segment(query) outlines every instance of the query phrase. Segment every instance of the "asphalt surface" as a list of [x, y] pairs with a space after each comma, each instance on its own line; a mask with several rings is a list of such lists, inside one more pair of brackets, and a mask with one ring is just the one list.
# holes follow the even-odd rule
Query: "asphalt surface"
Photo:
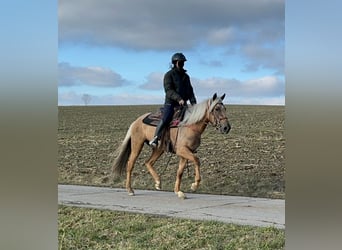
[[71, 185], [58, 185], [58, 203], [63, 205], [120, 211], [158, 215], [198, 220], [213, 220], [222, 222], [266, 227], [271, 226], [282, 229], [285, 229], [285, 200], [219, 195], [210, 195], [204, 194], [186, 193], [187, 198], [183, 200], [178, 198], [176, 194], [172, 192], [143, 190], [135, 190], [135, 196], [129, 196], [124, 189], [100, 187]]

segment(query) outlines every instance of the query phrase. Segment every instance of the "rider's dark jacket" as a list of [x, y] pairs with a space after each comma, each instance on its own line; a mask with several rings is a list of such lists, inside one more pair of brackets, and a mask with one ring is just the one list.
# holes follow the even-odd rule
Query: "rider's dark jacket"
[[174, 67], [165, 74], [164, 79], [165, 100], [165, 104], [172, 104], [172, 106], [178, 106], [178, 103], [182, 98], [185, 102], [189, 100], [192, 105], [196, 103], [196, 99], [194, 95], [193, 89], [191, 84], [189, 75], [186, 72], [186, 70], [179, 70], [178, 68]]

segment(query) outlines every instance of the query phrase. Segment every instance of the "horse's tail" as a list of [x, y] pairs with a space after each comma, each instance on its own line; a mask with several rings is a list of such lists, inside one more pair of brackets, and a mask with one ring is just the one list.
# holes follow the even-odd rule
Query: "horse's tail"
[[125, 172], [129, 156], [130, 156], [131, 152], [131, 129], [132, 125], [131, 125], [128, 130], [126, 134], [125, 138], [122, 143], [120, 147], [117, 149], [116, 154], [117, 156], [113, 163], [112, 170], [114, 176], [119, 176], [123, 174]]

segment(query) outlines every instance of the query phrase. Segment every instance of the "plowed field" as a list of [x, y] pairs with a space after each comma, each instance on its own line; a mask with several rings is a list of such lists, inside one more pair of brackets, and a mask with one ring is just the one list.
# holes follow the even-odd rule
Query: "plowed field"
[[[210, 125], [203, 134], [201, 145], [197, 153], [201, 161], [201, 171], [202, 181], [197, 193], [203, 193], [276, 198], [285, 198], [285, 141], [284, 128], [285, 106], [266, 106], [226, 105], [228, 115], [232, 128], [229, 134], [225, 135], [219, 133]], [[130, 124], [139, 116], [144, 113], [156, 111], [160, 106], [86, 106], [58, 107], [58, 183], [120, 187], [124, 187], [124, 179], [113, 181], [110, 177], [114, 152], [121, 143]], [[165, 153], [156, 163], [155, 167], [162, 179], [162, 190], [173, 191], [175, 176], [178, 164], [177, 156]], [[144, 146], [133, 171], [133, 188], [140, 189], [154, 189], [154, 183], [144, 164], [151, 151], [148, 146]], [[194, 177], [194, 169], [190, 163], [183, 176], [181, 188], [185, 192], [190, 192], [190, 187]]]

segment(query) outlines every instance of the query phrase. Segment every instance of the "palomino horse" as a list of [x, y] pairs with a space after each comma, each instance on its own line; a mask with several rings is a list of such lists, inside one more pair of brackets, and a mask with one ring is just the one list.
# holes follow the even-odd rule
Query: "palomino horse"
[[[196, 150], [200, 145], [201, 134], [203, 133], [209, 123], [218, 129], [222, 133], [228, 134], [231, 127], [226, 114], [226, 109], [222, 101], [224, 100], [225, 94], [219, 97], [215, 93], [212, 98], [200, 103], [187, 108], [182, 121], [178, 127], [170, 128], [170, 139], [172, 143], [175, 154], [180, 158], [174, 189], [179, 198], [185, 198], [185, 194], [180, 189], [182, 174], [188, 160], [194, 163], [195, 171], [195, 181], [191, 186], [192, 191], [196, 191], [199, 186], [201, 180], [200, 171], [200, 162], [198, 157], [194, 154]], [[149, 114], [144, 114], [138, 118], [131, 124], [123, 141], [117, 152], [117, 157], [114, 161], [113, 166], [113, 171], [115, 175], [123, 174], [126, 169], [126, 188], [129, 195], [135, 195], [131, 185], [131, 176], [135, 162], [141, 151], [145, 142], [152, 139], [155, 131], [155, 127], [143, 123], [142, 120]], [[161, 190], [161, 181], [153, 166], [156, 161], [166, 150], [161, 146], [154, 148], [151, 156], [145, 163], [148, 170], [152, 176], [155, 182], [155, 189]]]

